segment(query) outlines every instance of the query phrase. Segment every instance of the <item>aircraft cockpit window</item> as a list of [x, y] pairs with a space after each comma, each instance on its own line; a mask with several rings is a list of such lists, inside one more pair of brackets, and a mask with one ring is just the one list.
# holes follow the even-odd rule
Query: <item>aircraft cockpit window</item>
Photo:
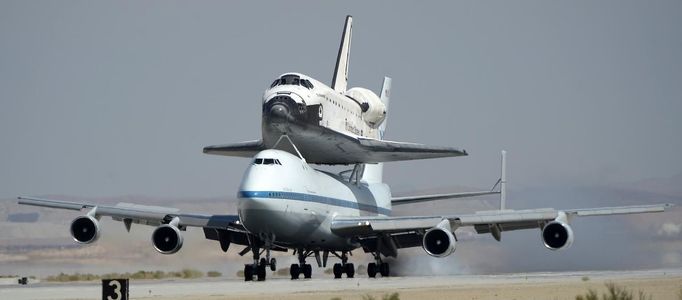
[[281, 80], [277, 79], [271, 84], [270, 88], [272, 88], [276, 86], [281, 82], [279, 81]]
[[275, 159], [275, 163], [278, 165], [282, 165], [278, 159]]
[[270, 158], [266, 158], [263, 160], [263, 164], [266, 165], [271, 165], [275, 163], [274, 161], [275, 160]]
[[254, 160], [254, 164], [261, 164], [263, 163], [263, 159], [259, 158], [258, 158]]

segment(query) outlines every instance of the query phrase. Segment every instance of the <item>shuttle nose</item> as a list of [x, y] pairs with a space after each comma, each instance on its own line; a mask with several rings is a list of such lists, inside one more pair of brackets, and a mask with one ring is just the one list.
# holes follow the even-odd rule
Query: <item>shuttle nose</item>
[[290, 119], [292, 117], [288, 108], [285, 104], [279, 103], [277, 104], [272, 105], [269, 111], [269, 116], [274, 120], [282, 121], [286, 121]]

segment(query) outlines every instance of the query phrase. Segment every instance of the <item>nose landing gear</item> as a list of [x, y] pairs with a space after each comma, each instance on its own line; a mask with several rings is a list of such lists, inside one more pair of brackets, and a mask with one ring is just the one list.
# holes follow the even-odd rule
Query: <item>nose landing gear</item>
[[[245, 281], [253, 281], [255, 276], [258, 281], [265, 281], [266, 277], [266, 272], [268, 265], [271, 271], [275, 272], [277, 263], [275, 258], [271, 258], [271, 250], [273, 246], [274, 236], [270, 236], [262, 235], [260, 241], [255, 239], [253, 240], [249, 240], [250, 246], [245, 249], [240, 255], [247, 254], [250, 248], [253, 255], [253, 264], [245, 264], [244, 269], [244, 277]], [[265, 257], [260, 258], [263, 253], [265, 253]], [[263, 249], [259, 246], [262, 245]]]

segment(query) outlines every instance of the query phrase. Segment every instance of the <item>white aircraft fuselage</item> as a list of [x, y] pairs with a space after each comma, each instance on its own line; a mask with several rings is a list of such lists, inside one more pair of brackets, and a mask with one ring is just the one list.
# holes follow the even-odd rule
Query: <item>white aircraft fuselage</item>
[[320, 249], [333, 249], [337, 251], [348, 251], [361, 246], [349, 239], [338, 236], [331, 231], [331, 221], [337, 216], [387, 216], [391, 214], [390, 189], [386, 184], [379, 182], [369, 182], [365, 180], [353, 181], [346, 177], [316, 170], [299, 158], [287, 152], [278, 150], [266, 150], [257, 154], [245, 173], [238, 194], [238, 212], [241, 222], [248, 231], [264, 240], [275, 241], [278, 245], [291, 248]]

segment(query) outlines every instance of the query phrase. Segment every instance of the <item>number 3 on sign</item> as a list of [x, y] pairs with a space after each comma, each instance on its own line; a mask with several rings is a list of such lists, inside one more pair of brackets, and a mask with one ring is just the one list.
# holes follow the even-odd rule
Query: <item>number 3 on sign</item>
[[110, 279], [108, 280], [102, 280], [102, 300], [128, 300], [128, 279]]
[[112, 296], [107, 296], [107, 300], [122, 300], [121, 287], [121, 285], [119, 281], [117, 280], [113, 280], [109, 282], [109, 286], [112, 286], [113, 288], [113, 292], [115, 296], [115, 298], [110, 297]]

